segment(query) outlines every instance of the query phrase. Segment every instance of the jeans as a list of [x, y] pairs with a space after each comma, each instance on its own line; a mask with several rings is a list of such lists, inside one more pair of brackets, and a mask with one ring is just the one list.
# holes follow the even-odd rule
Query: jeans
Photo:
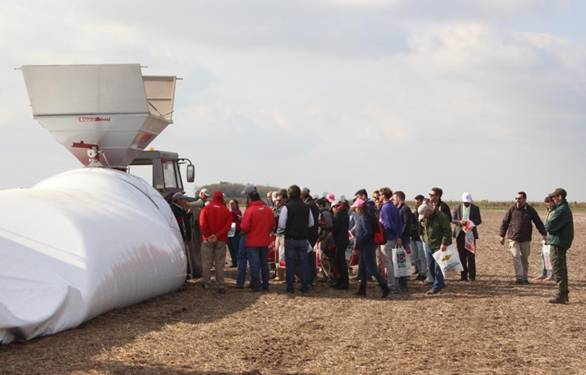
[[[548, 270], [546, 266], [546, 261], [545, 256], [542, 249], [541, 255], [540, 253], [541, 265], [541, 269], [542, 271], [541, 276], [546, 277], [548, 277], [552, 275], [552, 269]], [[549, 257], [549, 263], [551, 267], [551, 254]]]
[[359, 266], [360, 284], [361, 288], [365, 288], [370, 274], [378, 281], [380, 287], [384, 290], [388, 289], [384, 279], [379, 272], [376, 263], [375, 248], [371, 249], [359, 249], [360, 254], [359, 257]]
[[436, 250], [432, 250], [428, 254], [428, 259], [429, 269], [434, 278], [432, 286], [432, 290], [439, 290], [444, 288], [445, 286], [443, 273], [442, 273], [441, 269], [434, 259], [432, 254], [437, 251], [442, 251], [438, 249]]
[[306, 293], [309, 289], [308, 281], [309, 279], [309, 275], [307, 254], [308, 244], [307, 240], [303, 240], [285, 239], [286, 278], [287, 291], [291, 293], [294, 292], [295, 261], [298, 261], [301, 273], [301, 291]]
[[396, 240], [388, 240], [382, 247], [381, 251], [383, 255], [384, 262], [387, 273], [387, 285], [390, 289], [394, 290], [398, 289], [398, 278], [395, 277], [394, 273], [394, 269], [392, 251], [393, 248], [396, 248]]
[[269, 275], [268, 252], [268, 247], [256, 247], [254, 248], [247, 248], [247, 252], [248, 260], [250, 264], [252, 285], [255, 291], [260, 291], [261, 289], [259, 275], [262, 275], [262, 289], [267, 290], [269, 286]]
[[412, 263], [416, 265], [419, 275], [423, 276], [426, 275], [428, 267], [427, 266], [427, 258], [423, 242], [421, 241], [414, 241], [412, 249]]
[[229, 237], [228, 240], [228, 246], [231, 258], [231, 263], [232, 267], [236, 267], [237, 265], [237, 258], [239, 246], [240, 239], [240, 235], [239, 233], [235, 233], [234, 237]]
[[236, 285], [239, 289], [244, 287], [247, 267], [247, 258], [248, 260], [247, 251], [245, 245], [245, 235], [241, 235], [238, 247], [238, 251], [237, 260], [238, 269], [236, 281]]
[[434, 272], [432, 272], [433, 267], [432, 269], [429, 259], [430, 255], [431, 257], [432, 252], [427, 243], [423, 242], [422, 243], [427, 263], [426, 276], [426, 280], [430, 282], [433, 282], [434, 278]]

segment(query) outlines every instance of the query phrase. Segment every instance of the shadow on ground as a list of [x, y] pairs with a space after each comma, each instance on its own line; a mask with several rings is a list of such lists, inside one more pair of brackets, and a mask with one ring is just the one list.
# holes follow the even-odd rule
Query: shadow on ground
[[[42, 369], [28, 368], [21, 358], [28, 358], [33, 361], [45, 358], [51, 361], [53, 365], [60, 365], [64, 372], [81, 371], [102, 367], [102, 364], [95, 364], [88, 359], [94, 356], [113, 349], [122, 347], [138, 338], [164, 329], [169, 325], [180, 323], [196, 326], [203, 323], [209, 323], [240, 311], [255, 303], [260, 295], [253, 293], [244, 293], [237, 298], [231, 298], [236, 289], [230, 288], [227, 294], [218, 294], [216, 289], [202, 289], [200, 281], [188, 281], [180, 291], [158, 297], [133, 306], [108, 312], [80, 325], [79, 327], [50, 336], [38, 338], [24, 342], [14, 342], [0, 347], [0, 374], [13, 373], [45, 373]], [[123, 369], [123, 364], [119, 364], [120, 373], [165, 373], [162, 369], [138, 368], [134, 370], [130, 368]], [[199, 373], [194, 371], [186, 373]]]

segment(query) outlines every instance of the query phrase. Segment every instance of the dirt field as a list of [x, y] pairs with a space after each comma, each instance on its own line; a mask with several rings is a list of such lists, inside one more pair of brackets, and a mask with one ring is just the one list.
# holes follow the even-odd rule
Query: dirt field
[[[553, 283], [533, 280], [532, 284], [524, 286], [513, 285], [513, 271], [509, 254], [498, 244], [497, 229], [503, 211], [484, 211], [477, 260], [478, 275], [475, 283], [456, 281], [456, 274], [448, 278], [446, 291], [436, 296], [424, 296], [425, 288], [417, 282], [410, 282], [411, 294], [405, 297], [394, 296], [382, 301], [374, 284], [368, 287], [369, 298], [355, 297], [353, 291], [335, 291], [320, 283], [307, 297], [285, 295], [283, 283], [272, 285], [269, 293], [259, 294], [233, 288], [233, 279], [225, 296], [201, 288], [198, 282], [190, 284], [183, 291], [101, 316], [76, 329], [50, 337], [0, 347], [0, 373], [29, 374], [91, 373], [202, 374], [272, 374], [287, 373], [320, 374], [472, 374], [571, 374], [586, 373], [586, 237], [586, 214], [575, 214], [576, 235], [575, 245], [569, 254], [570, 305], [550, 305], [546, 300], [555, 293]], [[539, 244], [536, 234], [531, 257], [531, 275], [537, 277]]]

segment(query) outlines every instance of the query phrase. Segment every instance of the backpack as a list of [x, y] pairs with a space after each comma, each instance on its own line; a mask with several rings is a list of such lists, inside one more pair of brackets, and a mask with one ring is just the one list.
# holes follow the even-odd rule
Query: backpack
[[382, 245], [386, 243], [386, 241], [384, 229], [383, 225], [377, 220], [376, 223], [377, 224], [375, 228], [374, 235], [374, 241], [376, 245]]

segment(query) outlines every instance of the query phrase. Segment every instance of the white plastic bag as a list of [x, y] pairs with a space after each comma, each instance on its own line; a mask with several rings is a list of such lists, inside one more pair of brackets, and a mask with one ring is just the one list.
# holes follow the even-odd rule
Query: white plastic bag
[[472, 221], [468, 220], [467, 220], [463, 226], [462, 229], [465, 233], [465, 249], [471, 253], [475, 253], [476, 249], [476, 245], [474, 236], [473, 229], [475, 225]]
[[393, 263], [394, 277], [396, 278], [409, 276], [411, 271], [411, 263], [406, 251], [403, 247], [398, 248], [393, 248], [392, 251]]
[[447, 272], [456, 271], [454, 272], [459, 272], [464, 271], [456, 248], [453, 244], [444, 251], [439, 250], [433, 253], [432, 255], [436, 262], [439, 266], [445, 278]]
[[550, 255], [550, 245], [546, 245], [545, 242], [542, 247], [542, 251], [544, 266], [547, 271], [551, 271], [552, 269], [552, 267]]
[[236, 232], [236, 223], [234, 222], [232, 222], [230, 229], [228, 233], [228, 237], [231, 238], [233, 238], [235, 236]]

